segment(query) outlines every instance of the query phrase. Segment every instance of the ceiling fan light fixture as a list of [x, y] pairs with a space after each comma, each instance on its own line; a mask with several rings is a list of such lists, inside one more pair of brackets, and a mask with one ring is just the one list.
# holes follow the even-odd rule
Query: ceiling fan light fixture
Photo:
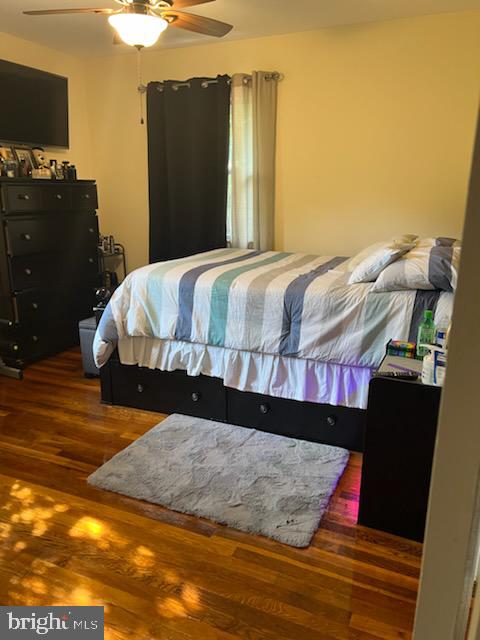
[[115, 29], [122, 40], [127, 44], [131, 46], [142, 47], [148, 47], [154, 45], [163, 31], [165, 31], [169, 23], [159, 16], [154, 16], [146, 14], [134, 13], [120, 13], [109, 16], [108, 20], [111, 26]]

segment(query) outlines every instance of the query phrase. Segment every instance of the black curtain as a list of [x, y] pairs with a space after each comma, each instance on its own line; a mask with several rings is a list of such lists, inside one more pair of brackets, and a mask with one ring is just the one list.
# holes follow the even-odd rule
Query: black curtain
[[171, 81], [149, 83], [147, 94], [150, 219], [150, 263], [182, 257], [196, 253], [226, 246], [226, 223], [228, 168], [230, 95], [229, 76], [219, 76], [215, 78], [194, 78], [185, 82]]

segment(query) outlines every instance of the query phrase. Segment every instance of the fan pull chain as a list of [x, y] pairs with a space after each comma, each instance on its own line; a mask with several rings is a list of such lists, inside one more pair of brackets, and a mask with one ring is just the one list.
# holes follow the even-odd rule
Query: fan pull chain
[[140, 105], [140, 124], [144, 126], [144, 95], [146, 91], [146, 87], [143, 83], [142, 76], [142, 62], [141, 55], [142, 47], [138, 46], [137, 49], [138, 52], [137, 57], [138, 86], [139, 99]]

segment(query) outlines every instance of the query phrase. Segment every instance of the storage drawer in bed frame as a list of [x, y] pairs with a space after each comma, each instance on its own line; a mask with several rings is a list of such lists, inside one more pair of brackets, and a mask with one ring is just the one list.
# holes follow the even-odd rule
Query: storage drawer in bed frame
[[358, 451], [363, 450], [363, 433], [364, 411], [342, 407], [291, 400], [276, 397], [272, 397], [226, 388], [228, 415], [228, 422], [239, 425], [252, 427], [261, 430], [288, 436], [306, 439]]
[[111, 363], [112, 404], [165, 413], [179, 413], [221, 421], [226, 421], [226, 401], [225, 390], [221, 380], [204, 376], [191, 377], [182, 371], [167, 372], [139, 367], [122, 365], [118, 361]]
[[356, 409], [284, 399], [235, 390], [224, 386], [221, 379], [204, 376], [192, 377], [182, 371], [166, 372], [121, 364], [115, 354], [101, 370], [102, 400], [107, 403], [163, 413], [179, 413], [258, 429], [279, 434], [342, 447], [356, 451], [363, 451], [365, 411]]

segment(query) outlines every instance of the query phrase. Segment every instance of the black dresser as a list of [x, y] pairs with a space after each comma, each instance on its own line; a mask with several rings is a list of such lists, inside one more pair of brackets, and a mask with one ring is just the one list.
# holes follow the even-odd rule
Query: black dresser
[[28, 363], [78, 344], [78, 320], [91, 316], [95, 298], [94, 293], [99, 280], [98, 250], [97, 191], [95, 181], [42, 181], [0, 178], [1, 209], [0, 214], [0, 357], [8, 366], [22, 368]]

